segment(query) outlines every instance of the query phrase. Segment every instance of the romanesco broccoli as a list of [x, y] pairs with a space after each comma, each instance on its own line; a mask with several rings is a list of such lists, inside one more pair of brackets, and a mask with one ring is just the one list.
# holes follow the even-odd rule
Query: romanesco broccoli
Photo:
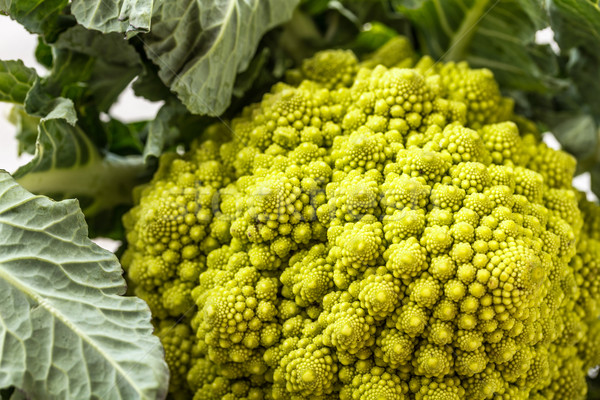
[[[171, 371], [171, 392], [174, 398], [267, 400], [328, 399], [357, 400], [584, 399], [586, 370], [600, 362], [600, 210], [572, 188], [575, 159], [540, 142], [534, 124], [512, 113], [512, 100], [502, 97], [491, 71], [470, 69], [466, 63], [436, 63], [426, 56], [419, 61], [401, 39], [362, 63], [349, 50], [321, 52], [290, 74], [287, 83], [279, 83], [257, 104], [250, 105], [230, 123], [211, 126], [184, 156], [165, 155], [152, 182], [139, 190], [139, 202], [125, 217], [129, 247], [122, 259], [135, 294], [145, 299], [152, 310]], [[390, 62], [386, 52], [399, 48], [404, 57]]]

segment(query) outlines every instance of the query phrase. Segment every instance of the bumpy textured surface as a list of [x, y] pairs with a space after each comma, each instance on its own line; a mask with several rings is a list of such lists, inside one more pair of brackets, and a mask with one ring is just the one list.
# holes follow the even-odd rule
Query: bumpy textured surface
[[[410, 68], [390, 68], [368, 62], [362, 64], [349, 52], [335, 51], [319, 54], [293, 74], [295, 84], [277, 83], [259, 104], [249, 105], [229, 126], [215, 125], [183, 156], [165, 155], [153, 181], [141, 190], [138, 204], [125, 218], [130, 246], [122, 260], [135, 293], [150, 303], [172, 372], [171, 391], [174, 397], [193, 395], [193, 399], [342, 399], [393, 400], [518, 399], [585, 399], [585, 371], [600, 361], [600, 211], [571, 188], [575, 160], [540, 143], [531, 123], [512, 113], [512, 101], [502, 97], [490, 71], [470, 69], [466, 64], [437, 64], [425, 57]], [[399, 65], [411, 67], [410, 59]]]

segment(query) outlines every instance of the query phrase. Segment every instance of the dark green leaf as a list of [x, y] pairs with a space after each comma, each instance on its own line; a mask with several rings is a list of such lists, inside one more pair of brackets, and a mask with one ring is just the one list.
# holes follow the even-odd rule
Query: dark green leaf
[[260, 76], [262, 74], [264, 74], [264, 69], [270, 57], [270, 52], [268, 48], [264, 47], [255, 56], [252, 60], [248, 68], [237, 76], [233, 90], [233, 95], [237, 97], [242, 97], [253, 85]]
[[562, 55], [569, 57], [566, 66], [566, 72], [577, 88], [580, 98], [578, 106], [589, 107], [590, 111], [596, 114], [596, 120], [600, 122], [600, 98], [598, 94], [600, 90], [600, 76], [599, 72], [600, 66], [600, 9], [598, 5], [589, 1], [569, 0], [551, 0], [547, 4], [550, 22]]
[[220, 115], [229, 105], [236, 74], [247, 68], [262, 36], [270, 29], [290, 18], [298, 0], [281, 1], [267, 0], [254, 0], [250, 1], [230, 0], [217, 2], [206, 0], [179, 0], [175, 2], [162, 2], [154, 13], [152, 32], [144, 38], [148, 57], [160, 67], [159, 76], [177, 95], [190, 111], [197, 114]]
[[[600, 163], [596, 163], [590, 170], [591, 178], [591, 187], [592, 191], [597, 197], [600, 193]], [[600, 383], [597, 392], [600, 396]]]
[[0, 400], [9, 400], [15, 391], [15, 390], [14, 386], [11, 386], [11, 387], [0, 389]]
[[158, 75], [158, 67], [150, 61], [144, 62], [142, 71], [133, 83], [132, 87], [136, 95], [155, 102], [160, 101], [164, 101], [174, 96], [169, 89], [160, 79]]
[[144, 121], [126, 124], [115, 119], [111, 119], [103, 125], [108, 137], [108, 150], [113, 153], [121, 155], [128, 155], [141, 154], [143, 150], [143, 144], [140, 138], [140, 134], [145, 128], [148, 122]]
[[592, 378], [588, 378], [588, 400], [600, 400], [600, 377], [597, 375]]
[[549, 17], [549, 22], [554, 33], [554, 37], [560, 49], [560, 53], [558, 57], [561, 77], [568, 83], [548, 101], [535, 103], [535, 97], [532, 102], [536, 109], [535, 116], [541, 119], [557, 137], [564, 149], [572, 153], [578, 160], [578, 172], [590, 170], [592, 177], [592, 190], [600, 197], [600, 161], [599, 136], [600, 110], [600, 43], [600, 7], [594, 2], [583, 0], [551, 0], [544, 3]]
[[386, 43], [392, 38], [398, 36], [398, 32], [382, 23], [376, 22], [368, 23], [368, 26], [359, 33], [352, 47], [360, 52], [372, 52], [378, 49]]
[[89, 234], [90, 238], [94, 238], [99, 237], [122, 241], [126, 240], [126, 236], [122, 221], [123, 215], [131, 209], [131, 205], [121, 205], [104, 210], [93, 216], [86, 216], [86, 221], [89, 227]]
[[580, 114], [565, 113], [561, 114], [557, 114], [546, 119], [553, 122], [552, 127], [552, 132], [562, 145], [563, 149], [574, 155], [579, 159], [582, 160], [595, 154], [598, 146], [598, 134], [596, 124], [590, 115], [586, 114]]
[[300, 4], [300, 8], [305, 12], [312, 15], [316, 15], [326, 11], [329, 7], [330, 0], [302, 0]]
[[166, 146], [179, 136], [180, 132], [170, 121], [177, 115], [187, 113], [185, 107], [178, 102], [169, 102], [161, 107], [154, 120], [147, 125], [147, 134], [145, 147], [143, 151], [143, 156], [146, 163], [152, 158], [158, 158], [162, 153]]
[[167, 101], [159, 110], [155, 118], [147, 123], [144, 129], [143, 134], [145, 140], [145, 144], [143, 152], [143, 158], [145, 163], [150, 166], [154, 166], [157, 158], [166, 151], [175, 150], [176, 146], [181, 144], [188, 145], [195, 139], [200, 138], [205, 128], [219, 120], [216, 118], [191, 114], [176, 98], [172, 101]]
[[52, 68], [53, 59], [52, 52], [52, 48], [43, 41], [42, 37], [38, 37], [38, 45], [36, 46], [35, 53], [36, 60], [42, 65], [48, 69]]
[[555, 39], [562, 50], [567, 50], [573, 47], [587, 47], [592, 44], [596, 48], [600, 47], [600, 9], [597, 3], [587, 0], [548, 0], [547, 5]]

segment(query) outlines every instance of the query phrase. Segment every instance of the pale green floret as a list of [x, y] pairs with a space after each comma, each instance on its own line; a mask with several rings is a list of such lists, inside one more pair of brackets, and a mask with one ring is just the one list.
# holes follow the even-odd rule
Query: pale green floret
[[433, 206], [451, 210], [452, 211], [458, 211], [462, 205], [466, 193], [463, 187], [443, 184], [435, 184], [431, 192], [430, 202]]
[[396, 277], [403, 279], [409, 279], [418, 276], [420, 272], [426, 268], [426, 257], [427, 253], [425, 248], [420, 245], [416, 238], [412, 237], [397, 244], [392, 244], [384, 254], [387, 269]]
[[405, 365], [412, 357], [415, 340], [394, 328], [391, 329], [384, 329], [377, 340], [377, 346], [375, 350], [375, 355], [392, 368], [397, 368], [402, 365]]
[[255, 104], [230, 121], [230, 130], [219, 124], [206, 128], [208, 140], [197, 139], [185, 155], [165, 154], [153, 181], [137, 190], [137, 205], [123, 218], [129, 247], [121, 258], [132, 293], [148, 302], [171, 372], [170, 397], [200, 400], [388, 400], [448, 400], [585, 399], [587, 370], [600, 363], [600, 208], [573, 190], [574, 158], [538, 142], [535, 123], [513, 114], [512, 101], [503, 97], [491, 71], [471, 69], [466, 63], [442, 63], [426, 57], [417, 62], [405, 39], [395, 39], [369, 60], [360, 61], [348, 50], [325, 51], [306, 61]]
[[371, 275], [359, 282], [360, 290], [358, 297], [362, 308], [366, 309], [371, 316], [376, 319], [381, 319], [385, 318], [393, 312], [398, 305], [401, 298], [400, 285], [399, 280], [395, 279], [389, 273], [384, 275], [376, 274]]
[[517, 125], [511, 121], [491, 125], [487, 125], [482, 128], [481, 133], [482, 139], [486, 147], [492, 158], [493, 164], [506, 165], [522, 165], [523, 158], [521, 154], [522, 150], [521, 148], [522, 144]]
[[407, 150], [400, 150], [397, 155], [395, 164], [393, 169], [412, 177], [420, 177], [424, 178], [426, 182], [439, 182], [451, 165], [451, 156], [446, 153], [441, 154], [436, 152], [423, 150], [418, 148], [411, 148]]
[[329, 196], [333, 199], [328, 202], [329, 213], [335, 213], [335, 218], [346, 221], [354, 221], [359, 220], [366, 215], [380, 215], [379, 204], [380, 191], [378, 181], [370, 176], [364, 176], [356, 171], [351, 171], [342, 181], [330, 183], [326, 188], [330, 192]]
[[352, 51], [342, 50], [336, 50], [334, 51], [322, 52], [317, 54], [311, 59], [304, 60], [299, 71], [291, 71], [289, 79], [296, 80], [306, 79], [319, 83], [328, 89], [332, 89], [350, 86], [358, 69], [358, 60]]
[[388, 243], [398, 243], [402, 240], [420, 235], [424, 228], [425, 224], [425, 214], [424, 210], [406, 208], [402, 210], [396, 210], [390, 215], [385, 215], [383, 218], [383, 226], [385, 238]]
[[411, 178], [406, 175], [399, 175], [391, 173], [386, 176], [385, 182], [381, 186], [381, 205], [385, 210], [388, 215], [393, 214], [397, 210], [402, 210], [406, 208], [411, 209], [424, 209], [428, 203], [428, 199], [430, 191], [430, 187], [417, 178]]

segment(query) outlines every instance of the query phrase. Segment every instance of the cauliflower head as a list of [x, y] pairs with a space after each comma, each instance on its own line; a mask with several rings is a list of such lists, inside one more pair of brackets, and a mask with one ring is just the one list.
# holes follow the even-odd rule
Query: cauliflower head
[[400, 67], [359, 60], [349, 51], [322, 52], [293, 73], [293, 82], [276, 84], [260, 103], [249, 105], [235, 120], [211, 126], [185, 155], [164, 155], [153, 181], [139, 190], [137, 204], [124, 218], [129, 246], [122, 259], [132, 290], [150, 305], [171, 371], [171, 392], [174, 398], [268, 400], [332, 400], [585, 399], [587, 370], [600, 362], [600, 210], [572, 188], [575, 159], [540, 142], [533, 123], [513, 114], [512, 101], [502, 96], [490, 70], [470, 68], [466, 63], [434, 63], [430, 58], [396, 60]]

